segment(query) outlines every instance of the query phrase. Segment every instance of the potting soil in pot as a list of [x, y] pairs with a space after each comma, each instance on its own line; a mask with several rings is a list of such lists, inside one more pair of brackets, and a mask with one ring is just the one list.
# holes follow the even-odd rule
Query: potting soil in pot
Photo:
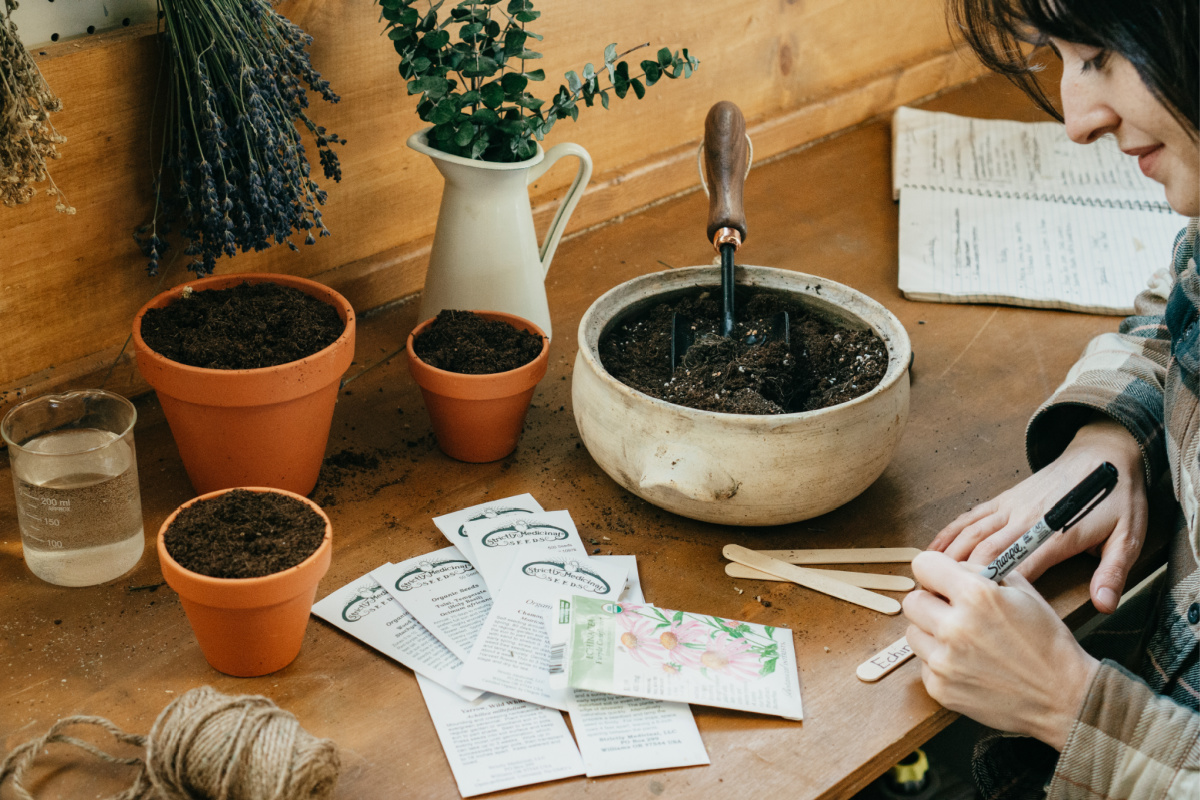
[[324, 538], [325, 521], [303, 502], [281, 494], [234, 489], [216, 497], [199, 501], [181, 510], [165, 534], [164, 541], [168, 553], [183, 567], [199, 574], [220, 578], [248, 578], [269, 575], [299, 564], [315, 552]]
[[525, 330], [516, 328], [503, 321], [487, 319], [471, 311], [443, 310], [426, 330], [414, 338], [412, 349], [421, 360], [433, 367], [452, 372], [468, 374], [493, 374], [515, 369], [535, 360], [543, 349], [543, 337]]
[[[650, 396], [690, 408], [740, 414], [778, 414], [814, 410], [842, 403], [871, 391], [885, 376], [888, 364], [887, 347], [872, 330], [853, 328], [819, 315], [794, 296], [768, 291], [738, 291], [735, 333], [727, 339], [720, 336], [720, 292], [698, 290], [651, 307], [647, 313], [624, 321], [600, 337], [599, 351], [602, 364], [615, 379]], [[697, 333], [680, 366], [671, 370], [672, 316], [677, 313], [694, 324]], [[787, 310], [790, 320], [790, 346], [775, 338], [755, 344], [745, 344], [747, 333], [767, 330], [773, 315]]]
[[150, 348], [169, 359], [186, 365], [214, 369], [253, 369], [289, 363], [318, 352], [336, 341], [346, 327], [335, 308], [297, 289], [272, 283], [244, 283], [230, 288], [185, 292], [184, 296], [162, 308], [147, 310], [140, 325], [142, 338]]

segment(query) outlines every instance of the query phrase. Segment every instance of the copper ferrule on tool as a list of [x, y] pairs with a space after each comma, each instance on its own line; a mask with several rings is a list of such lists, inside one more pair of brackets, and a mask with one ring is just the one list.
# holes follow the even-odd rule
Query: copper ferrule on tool
[[715, 233], [713, 237], [713, 246], [719, 253], [723, 244], [733, 244], [735, 249], [739, 248], [742, 242], [742, 235], [738, 229], [730, 227], [721, 227]]

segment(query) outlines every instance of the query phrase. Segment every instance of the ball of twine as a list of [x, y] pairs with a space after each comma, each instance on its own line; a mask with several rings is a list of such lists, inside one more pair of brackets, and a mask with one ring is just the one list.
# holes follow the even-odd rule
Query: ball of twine
[[[104, 717], [77, 716], [60, 720], [43, 736], [15, 748], [0, 766], [0, 783], [11, 776], [15, 792], [21, 800], [34, 800], [23, 784], [23, 775], [47, 744], [62, 743], [76, 746], [107, 762], [139, 766], [133, 785], [112, 800], [323, 800], [331, 795], [341, 766], [334, 741], [316, 738], [303, 729], [294, 715], [261, 696], [227, 696], [205, 686], [185, 693], [166, 707], [155, 722], [148, 737], [125, 733]], [[146, 748], [145, 757], [119, 758], [77, 738], [62, 733], [63, 728], [81, 723], [101, 726], [120, 742]]]

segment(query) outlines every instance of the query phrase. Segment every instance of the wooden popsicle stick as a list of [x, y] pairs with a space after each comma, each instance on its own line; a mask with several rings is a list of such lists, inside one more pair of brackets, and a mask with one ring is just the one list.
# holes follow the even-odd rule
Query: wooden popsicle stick
[[856, 671], [857, 678], [865, 682], [875, 682], [912, 658], [914, 654], [906, 638], [902, 637], [898, 640], [859, 666]]
[[758, 552], [791, 564], [857, 564], [880, 563], [910, 563], [916, 555], [922, 552], [919, 548], [909, 547], [890, 548], [807, 549], [779, 550], [763, 550]]
[[899, 614], [901, 608], [900, 603], [892, 598], [850, 585], [840, 580], [828, 577], [807, 569], [789, 564], [734, 544], [723, 547], [723, 555], [730, 560], [772, 574], [816, 591], [889, 615]]
[[[915, 588], [915, 580], [904, 576], [809, 568], [805, 567], [806, 571], [820, 574], [860, 588], [888, 591], [909, 591]], [[776, 581], [785, 581], [786, 579], [734, 562], [725, 565], [725, 573], [731, 577], [749, 579]]]

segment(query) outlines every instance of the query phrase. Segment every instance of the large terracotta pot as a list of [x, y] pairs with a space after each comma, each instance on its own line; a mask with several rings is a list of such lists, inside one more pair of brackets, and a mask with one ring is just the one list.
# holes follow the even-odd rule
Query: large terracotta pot
[[[199, 494], [239, 486], [268, 486], [307, 495], [315, 486], [323, 459], [342, 376], [354, 358], [355, 314], [347, 299], [324, 285], [296, 276], [260, 273], [224, 275], [190, 281], [155, 297], [139, 311], [133, 322], [133, 337], [139, 371], [157, 393], [191, 482]], [[296, 288], [333, 306], [347, 326], [337, 341], [316, 354], [287, 364], [256, 369], [226, 370], [191, 367], [171, 360], [148, 348], [141, 336], [141, 320], [148, 309], [164, 307], [179, 298], [186, 286], [196, 291], [227, 288], [245, 281], [253, 284], [267, 282]]]
[[158, 533], [157, 550], [164, 579], [177, 593], [205, 659], [215, 670], [238, 677], [253, 677], [275, 672], [291, 663], [299, 653], [319, 582], [331, 563], [332, 535], [330, 522], [320, 507], [299, 494], [263, 487], [244, 487], [252, 492], [277, 492], [303, 502], [325, 521], [324, 539], [316, 551], [298, 565], [268, 576], [253, 578], [217, 578], [196, 573], [183, 567], [170, 556], [165, 545], [165, 533], [181, 511], [197, 502], [220, 496], [230, 490], [209, 493], [185, 502], [166, 519]]
[[599, 337], [618, 322], [674, 295], [703, 286], [719, 290], [719, 277], [713, 267], [692, 267], [645, 275], [619, 285], [595, 300], [580, 322], [572, 388], [574, 414], [583, 442], [600, 467], [620, 485], [655, 505], [689, 518], [733, 525], [775, 525], [807, 519], [830, 511], [861, 493], [883, 472], [898, 444], [908, 416], [911, 346], [905, 329], [885, 307], [852, 288], [818, 277], [786, 270], [749, 266], [738, 267], [737, 284], [792, 292], [819, 312], [853, 326], [870, 328], [884, 340], [890, 356], [884, 380], [870, 392], [851, 401], [821, 410], [779, 415], [739, 415], [696, 410], [654, 399], [617, 381], [602, 366], [598, 352]]
[[421, 360], [414, 351], [413, 342], [436, 318], [429, 319], [417, 326], [408, 337], [407, 350], [410, 372], [421, 389], [439, 447], [447, 455], [461, 461], [479, 463], [498, 460], [508, 455], [516, 448], [536, 385], [547, 372], [549, 341], [539, 326], [516, 315], [490, 311], [475, 311], [488, 320], [499, 320], [542, 337], [543, 348], [534, 360], [513, 370], [489, 374], [464, 374], [438, 369]]

